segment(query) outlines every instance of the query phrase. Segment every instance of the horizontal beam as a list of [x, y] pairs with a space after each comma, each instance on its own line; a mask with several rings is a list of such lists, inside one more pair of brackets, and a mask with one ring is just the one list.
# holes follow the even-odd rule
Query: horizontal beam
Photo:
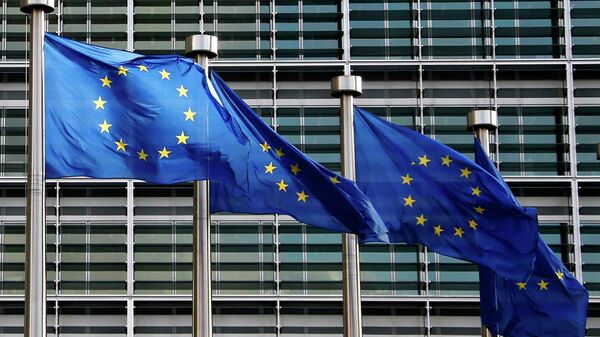
[[[569, 182], [576, 179], [577, 181], [584, 182], [600, 182], [600, 176], [579, 176], [575, 177], [569, 176], [502, 176], [508, 182]], [[46, 179], [47, 183], [74, 184], [123, 184], [125, 186], [129, 180], [127, 179], [99, 179], [80, 177], [82, 178], [72, 178], [50, 179]], [[27, 178], [23, 177], [0, 177], [0, 186], [3, 184], [25, 184]], [[139, 184], [145, 184], [144, 181], [133, 179], [132, 182]], [[191, 187], [191, 182], [189, 186]]]
[[[232, 302], [270, 302], [278, 300], [282, 302], [342, 302], [342, 295], [283, 295], [279, 296], [269, 295], [213, 295], [213, 301]], [[397, 302], [425, 302], [442, 303], [446, 302], [479, 303], [479, 296], [378, 296], [362, 295], [362, 302], [376, 303]], [[120, 296], [88, 295], [48, 295], [48, 301], [126, 301], [130, 298], [126, 295]], [[192, 298], [191, 295], [187, 296], [175, 295], [133, 295], [132, 300], [137, 301], [168, 302], [191, 302]], [[24, 296], [12, 295], [0, 295], [0, 302], [16, 302], [24, 300]], [[590, 296], [589, 303], [596, 304], [600, 304], [600, 296]]]
[[[576, 65], [600, 65], [600, 59], [594, 58], [583, 58], [570, 61], [563, 59], [498, 59], [494, 60], [490, 59], [442, 59], [420, 60], [350, 60], [350, 66], [394, 66], [449, 65], [501, 65], [565, 65], [570, 63]], [[242, 60], [221, 60], [211, 62], [215, 67], [237, 67], [241, 66], [272, 67], [274, 66], [283, 68], [288, 67], [323, 67], [330, 68], [343, 67], [345, 63], [341, 60], [323, 61], [278, 60], [277, 61], [267, 60], [255, 61], [257, 60], [250, 60], [246, 61]], [[0, 63], [0, 69], [5, 68], [24, 68], [28, 66], [28, 62], [24, 61], [5, 61]]]

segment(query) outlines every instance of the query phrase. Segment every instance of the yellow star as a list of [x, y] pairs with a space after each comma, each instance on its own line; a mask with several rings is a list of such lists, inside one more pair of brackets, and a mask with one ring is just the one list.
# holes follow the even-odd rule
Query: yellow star
[[428, 162], [432, 161], [426, 157], [428, 156], [424, 155], [422, 157], [418, 157], [419, 161], [419, 165], [421, 165], [427, 167]]
[[542, 278], [541, 281], [538, 283], [537, 284], [539, 287], [540, 292], [542, 290], [549, 290], [548, 287], [549, 283], [544, 281]]
[[148, 72], [148, 70], [147, 66], [143, 65], [137, 65], [137, 68], [138, 66], [140, 72]]
[[461, 172], [461, 176], [459, 177], [466, 177], [464, 178], [469, 179], [469, 176], [472, 172], [467, 168], [469, 167], [465, 167], [465, 168], [460, 170]]
[[439, 226], [434, 226], [434, 234], [438, 236], [441, 236], [441, 234], [444, 230], [441, 227], [441, 225], [437, 225]]
[[281, 150], [283, 149], [276, 149], [275, 152], [276, 156], [279, 158], [283, 157], [286, 154]]
[[413, 207], [413, 204], [417, 201], [411, 198], [413, 197], [410, 195], [406, 198], [403, 198], [405, 202], [404, 206], [408, 206]]
[[263, 152], [268, 152], [271, 148], [267, 143], [266, 141], [264, 144], [260, 144], [261, 148], [262, 148]]
[[560, 270], [559, 269], [556, 273], [556, 274], [558, 278], [558, 279], [563, 280], [564, 278], [564, 273]]
[[99, 96], [97, 100], [91, 102], [95, 103], [95, 110], [97, 110], [99, 108], [104, 110], [104, 106], [107, 101], [103, 101], [101, 97]]
[[473, 229], [474, 230], [476, 230], [478, 225], [476, 221], [474, 220], [469, 220], [469, 227]]
[[183, 112], [185, 115], [185, 121], [189, 120], [194, 121], [194, 117], [196, 114], [196, 112], [194, 112], [191, 110], [191, 106], [190, 108], [189, 106], [188, 111]]
[[138, 155], [140, 160], [147, 161], [148, 154], [145, 153], [143, 149], [140, 150], [142, 151], [137, 152]]
[[118, 70], [118, 75], [122, 75], [127, 76], [127, 71], [129, 70], [125, 68], [121, 65]]
[[471, 188], [472, 192], [472, 195], [477, 195], [475, 196], [480, 197], [481, 191], [479, 188], [479, 186], [474, 187], [476, 188]]
[[121, 151], [126, 152], [126, 146], [129, 144], [124, 143], [122, 139], [122, 137], [118, 142], [114, 142], [117, 146], [117, 147], [116, 151], [123, 150]]
[[411, 177], [410, 176], [408, 173], [406, 175], [401, 177], [403, 181], [402, 184], [406, 184], [411, 185], [411, 181], [415, 179]]
[[526, 290], [526, 283], [524, 282], [519, 282], [515, 284], [518, 286], [518, 290]]
[[158, 150], [159, 155], [160, 153], [160, 158], [158, 159], [163, 158], [169, 158], [169, 155], [172, 151], [167, 150], [164, 146], [162, 150]]
[[457, 236], [461, 238], [463, 237], [464, 231], [461, 227], [455, 227], [454, 229], [455, 231], [454, 236]]
[[299, 192], [301, 193], [296, 193], [298, 196], [298, 200], [296, 201], [302, 201], [306, 203], [308, 196], [304, 191]]
[[276, 168], [276, 166], [273, 166], [273, 165], [272, 161], [269, 165], [265, 166], [266, 169], [265, 174], [268, 173], [273, 174], [273, 173]]
[[288, 184], [285, 184], [284, 180], [282, 179], [281, 181], [276, 183], [278, 185], [279, 189], [279, 191], [283, 191], [287, 192], [287, 191], [286, 187], [287, 189]]
[[170, 73], [168, 72], [163, 68], [159, 73], [161, 74], [161, 79], [165, 79], [170, 80]]
[[102, 87], [106, 87], [104, 86], [111, 88], [110, 83], [112, 83], [112, 82], [106, 75], [105, 77], [100, 79], [102, 82]]
[[475, 207], [474, 209], [477, 213], [482, 214], [486, 211], [485, 210], [483, 207], [479, 206]]
[[187, 99], [188, 95], [187, 94], [189, 90], [184, 88], [183, 85], [180, 85], [180, 87], [175, 89], [178, 90], [179, 93], [179, 97], [185, 96]]
[[108, 124], [106, 120], [103, 120], [105, 121], [101, 124], [97, 124], [99, 125], [101, 129], [101, 133], [105, 132], [109, 133], [109, 129], [112, 125], [113, 124]]
[[176, 144], [187, 144], [187, 139], [191, 138], [189, 137], [191, 136], [186, 136], [182, 130], [181, 134], [176, 136], [177, 140], [178, 138], [178, 143]]
[[337, 176], [332, 176], [328, 178], [330, 179], [330, 181], [335, 184], [339, 184], [340, 182]]
[[449, 155], [448, 155], [445, 157], [440, 158], [442, 159], [442, 165], [449, 167], [450, 167], [450, 163], [454, 160], [450, 159]]
[[424, 226], [426, 221], [428, 220], [424, 217], [424, 214], [420, 214], [422, 215], [416, 217], [417, 222], [417, 226], [418, 225]]
[[295, 175], [296, 175], [302, 170], [299, 168], [299, 164], [294, 164], [296, 165], [291, 165], [291, 172]]

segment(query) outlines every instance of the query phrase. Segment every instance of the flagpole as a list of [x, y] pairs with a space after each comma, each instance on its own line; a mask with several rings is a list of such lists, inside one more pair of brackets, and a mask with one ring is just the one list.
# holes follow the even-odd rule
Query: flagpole
[[[194, 205], [193, 216], [193, 332], [193, 337], [212, 337], [212, 300], [211, 267], [210, 201], [208, 180], [194, 181], [194, 192], [193, 201]], [[204, 68], [208, 79], [209, 59], [217, 56], [217, 37], [209, 35], [198, 34], [189, 36], [185, 40], [186, 55], [194, 58], [196, 62]]]
[[30, 24], [29, 93], [28, 98], [29, 102], [27, 132], [27, 193], [25, 253], [25, 293], [24, 316], [24, 337], [46, 337], [46, 259], [45, 255], [46, 243], [45, 184], [44, 109], [44, 60], [43, 51], [45, 27], [45, 14], [54, 11], [54, 0], [22, 0], [20, 9], [24, 13], [29, 14]]
[[[362, 322], [359, 254], [358, 241], [356, 235], [347, 233], [343, 235], [342, 249], [343, 265], [343, 321], [344, 337], [362, 337]], [[334, 77], [331, 81], [331, 92], [332, 96], [340, 98], [341, 115], [342, 167], [342, 174], [345, 178], [356, 181], [355, 160], [353, 116], [353, 108], [354, 110], [353, 98], [362, 94], [362, 77], [358, 76], [345, 75]]]
[[490, 150], [490, 133], [496, 129], [498, 124], [497, 119], [497, 114], [495, 110], [476, 110], [468, 112], [468, 127], [474, 131], [481, 144], [482, 147], [489, 156]]
[[[481, 145], [486, 154], [489, 156], [490, 152], [490, 133], [498, 128], [497, 112], [495, 110], [487, 109], [482, 109], [480, 110], [473, 110], [468, 113], [468, 127], [473, 130]], [[482, 324], [482, 337], [491, 337], [492, 335], [490, 331]]]

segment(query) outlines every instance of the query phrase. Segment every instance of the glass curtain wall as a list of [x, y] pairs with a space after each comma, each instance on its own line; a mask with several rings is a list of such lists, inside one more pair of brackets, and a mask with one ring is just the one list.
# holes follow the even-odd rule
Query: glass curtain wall
[[[501, 125], [492, 139], [492, 156], [523, 205], [539, 208], [541, 234], [556, 254], [584, 283], [592, 295], [587, 336], [600, 336], [600, 163], [596, 159], [596, 143], [600, 142], [600, 64], [597, 51], [600, 8], [596, 1], [514, 0], [418, 0], [404, 1], [228, 0], [172, 1], [79, 0], [60, 1], [48, 20], [48, 31], [76, 40], [148, 54], [183, 53], [185, 36], [201, 32], [219, 36], [219, 57], [211, 65], [244, 98], [269, 125], [303, 151], [336, 172], [340, 170], [339, 100], [331, 97], [329, 80], [349, 66], [353, 73], [364, 77], [364, 93], [355, 102], [386, 119], [416, 130], [472, 156], [472, 134], [466, 128], [466, 112], [478, 108], [496, 108]], [[48, 323], [50, 336], [191, 336], [192, 192], [191, 185], [161, 186], [125, 181], [69, 180], [49, 181], [47, 191]], [[287, 216], [213, 215], [212, 246], [215, 336], [341, 336], [341, 235], [298, 224]], [[435, 254], [420, 246], [372, 244], [361, 246], [361, 284], [363, 291], [363, 329], [365, 336], [480, 336], [477, 266]], [[2, 2], [0, 27], [0, 292], [0, 335], [22, 336], [24, 270], [25, 171], [27, 18], [19, 10], [19, 0]]]

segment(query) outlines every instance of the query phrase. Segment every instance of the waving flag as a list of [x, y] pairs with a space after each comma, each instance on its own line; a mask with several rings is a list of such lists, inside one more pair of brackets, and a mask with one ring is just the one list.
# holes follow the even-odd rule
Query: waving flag
[[367, 198], [354, 183], [339, 177], [308, 158], [269, 128], [219, 79], [218, 87], [227, 108], [222, 107], [213, 96], [203, 69], [191, 60], [180, 56], [147, 56], [80, 43], [47, 34], [45, 47], [46, 67], [46, 166], [48, 178], [83, 176], [99, 178], [133, 178], [160, 184], [169, 184], [209, 178], [213, 184], [213, 209], [234, 212], [288, 214], [305, 223], [339, 232], [357, 233], [363, 241], [387, 241], [387, 229]]
[[46, 170], [48, 178], [83, 176], [98, 178], [135, 178], [158, 184], [168, 184], [209, 178], [244, 185], [247, 178], [243, 175], [235, 175], [233, 168], [244, 164], [248, 154], [249, 144], [245, 136], [237, 132], [207, 90], [207, 83], [203, 69], [189, 59], [177, 56], [147, 56], [85, 44], [47, 34], [45, 39], [46, 77]]
[[355, 137], [357, 180], [359, 187], [370, 199], [388, 227], [391, 242], [420, 243], [441, 254], [473, 262], [493, 269], [500, 275], [511, 278], [525, 278], [532, 270], [537, 238], [537, 218], [534, 210], [526, 210], [517, 203], [511, 192], [503, 182], [460, 153], [423, 135], [401, 126], [390, 123], [359, 108], [355, 108]]
[[[491, 269], [484, 267], [480, 267], [480, 287], [481, 317], [484, 324], [493, 334], [508, 337], [527, 337], [531, 336], [564, 337], [584, 337], [587, 315], [588, 292], [573, 276], [551, 250], [540, 236], [538, 242], [535, 253], [536, 257], [533, 272], [526, 277], [516, 281], [500, 277]], [[476, 162], [483, 168], [492, 174], [499, 177], [500, 175], [477, 140], [475, 142], [476, 154]]]

